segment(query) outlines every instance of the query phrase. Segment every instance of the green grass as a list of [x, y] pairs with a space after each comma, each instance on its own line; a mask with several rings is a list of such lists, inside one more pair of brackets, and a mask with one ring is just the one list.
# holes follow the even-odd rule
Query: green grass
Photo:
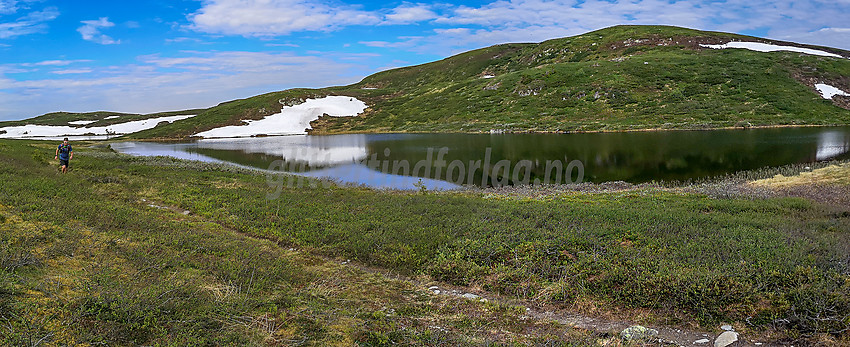
[[97, 158], [81, 147], [71, 174], [60, 175], [46, 153], [48, 145], [36, 142], [0, 141], [0, 179], [4, 182], [0, 195], [0, 345], [135, 345], [168, 346], [205, 345], [359, 345], [520, 344], [548, 343], [552, 345], [591, 344], [603, 337], [550, 322], [519, 320], [524, 310], [516, 306], [434, 296], [408, 282], [391, 279], [301, 251], [293, 251], [272, 241], [248, 237], [211, 219], [152, 207], [142, 200], [163, 176], [145, 176], [144, 172], [158, 167], [166, 172], [182, 172], [187, 180], [210, 179], [240, 182], [253, 177], [242, 173], [215, 171], [197, 172], [186, 168], [154, 166], [127, 157]]
[[[825, 124], [848, 124], [850, 112], [822, 99], [811, 87], [800, 82], [795, 76], [803, 75], [823, 81], [839, 81], [850, 74], [850, 63], [843, 59], [832, 59], [788, 53], [762, 53], [739, 49], [713, 50], [684, 45], [658, 46], [654, 43], [624, 48], [622, 42], [625, 38], [654, 40], [669, 38], [680, 41], [695, 40], [703, 42], [728, 41], [736, 36], [662, 27], [614, 27], [576, 37], [554, 40], [534, 45], [502, 45], [458, 55], [439, 62], [384, 72], [368, 77], [358, 85], [380, 85], [382, 90], [400, 95], [375, 105], [375, 110], [366, 117], [333, 119], [325, 131], [390, 131], [471, 132], [505, 129], [511, 131], [569, 131], [649, 129], [653, 128], [690, 129], [729, 127], [749, 123], [755, 126]], [[497, 75], [491, 79], [479, 78], [486, 73]]]
[[[173, 320], [175, 316], [264, 314], [273, 295], [283, 288], [302, 287], [329, 273], [306, 273], [273, 244], [245, 240], [237, 234], [252, 235], [323, 256], [352, 260], [414, 276], [427, 277], [563, 307], [597, 306], [603, 310], [651, 310], [653, 319], [676, 325], [699, 324], [709, 329], [720, 321], [737, 322], [757, 331], [775, 327], [790, 337], [839, 332], [850, 326], [850, 241], [850, 216], [800, 198], [748, 199], [722, 199], [650, 188], [617, 193], [568, 193], [540, 199], [518, 198], [478, 193], [415, 193], [383, 192], [360, 188], [284, 188], [279, 199], [265, 199], [270, 190], [265, 176], [225, 167], [160, 158], [135, 158], [99, 150], [79, 150], [71, 174], [62, 179], [47, 162], [46, 145], [17, 141], [0, 142], [0, 176], [6, 184], [0, 195], [0, 203], [26, 220], [55, 223], [58, 215], [68, 217], [54, 228], [90, 229], [102, 236], [104, 245], [87, 252], [101, 258], [104, 265], [76, 273], [87, 276], [80, 286], [115, 294], [140, 286], [146, 290], [122, 299], [98, 293], [66, 304], [74, 315], [94, 309], [96, 321], [122, 319], [115, 329], [126, 329], [128, 320], [144, 326], [139, 342], [168, 334], [145, 325], [148, 319]], [[187, 305], [201, 284], [249, 286], [251, 275], [255, 271], [252, 289], [240, 298], [253, 302], [247, 306]], [[163, 217], [164, 212], [147, 208], [140, 199], [193, 212], [186, 218]], [[34, 236], [29, 247], [7, 248], [15, 255], [64, 235], [65, 230]], [[166, 291], [179, 296], [162, 309], [155, 300]], [[126, 276], [151, 266], [162, 266], [150, 276]], [[305, 300], [306, 292], [289, 292], [285, 300]], [[186, 333], [186, 339], [194, 339], [192, 327], [166, 327]], [[334, 326], [334, 320], [309, 323], [320, 327]], [[175, 270], [183, 281], [168, 280]], [[117, 239], [135, 241], [110, 246]]]

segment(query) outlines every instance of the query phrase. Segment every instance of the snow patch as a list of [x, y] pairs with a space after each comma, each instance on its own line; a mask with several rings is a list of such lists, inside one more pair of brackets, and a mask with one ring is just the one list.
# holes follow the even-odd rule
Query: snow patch
[[61, 126], [39, 125], [28, 124], [23, 126], [14, 126], [2, 128], [6, 133], [0, 134], [0, 138], [31, 138], [52, 137], [94, 135], [127, 134], [152, 128], [162, 122], [166, 122], [170, 123], [176, 121], [193, 117], [195, 115], [178, 115], [180, 116], [161, 117], [115, 124], [107, 126], [86, 128], [79, 128], [68, 126]]
[[737, 48], [741, 48], [761, 52], [786, 51], [797, 52], [806, 54], [830, 57], [845, 58], [840, 55], [819, 50], [798, 47], [790, 46], [784, 46], [754, 42], [729, 42], [729, 43], [717, 45], [712, 45], [700, 44], [701, 47], [714, 49]]
[[819, 83], [820, 84], [815, 84], [815, 87], [824, 99], [832, 99], [834, 95], [846, 96], [850, 96], [848, 93], [831, 85]]
[[97, 122], [96, 120], [80, 120], [76, 121], [72, 121], [68, 122], [68, 124], [73, 125], [85, 125]]
[[243, 120], [248, 124], [241, 125], [220, 127], [195, 134], [197, 136], [208, 138], [246, 137], [258, 135], [299, 135], [306, 134], [306, 130], [310, 128], [310, 122], [316, 120], [321, 116], [325, 114], [335, 117], [351, 117], [363, 112], [367, 107], [365, 103], [355, 98], [346, 96], [328, 96], [320, 99], [310, 99], [299, 105], [283, 107], [280, 113], [274, 114], [259, 120]]
[[104, 120], [109, 120], [118, 118], [121, 116], [114, 115], [113, 116], [109, 116], [103, 119]]

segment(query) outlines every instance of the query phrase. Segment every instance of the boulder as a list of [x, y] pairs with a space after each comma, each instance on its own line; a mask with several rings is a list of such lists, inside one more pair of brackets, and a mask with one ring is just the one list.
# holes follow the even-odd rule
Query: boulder
[[627, 328], [623, 330], [620, 334], [621, 339], [625, 341], [630, 341], [647, 340], [659, 335], [657, 330], [638, 325], [634, 325]]
[[715, 339], [714, 344], [715, 347], [725, 347], [730, 345], [737, 341], [738, 341], [738, 333], [731, 331], [726, 331], [722, 333]]

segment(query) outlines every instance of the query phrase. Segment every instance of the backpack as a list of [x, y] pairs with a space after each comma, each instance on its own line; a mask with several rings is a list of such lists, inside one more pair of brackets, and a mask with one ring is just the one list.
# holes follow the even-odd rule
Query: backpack
[[59, 145], [58, 150], [59, 148], [59, 155], [62, 157], [67, 157], [72, 150], [72, 148], [70, 145], [66, 145], [62, 144], [63, 145]]

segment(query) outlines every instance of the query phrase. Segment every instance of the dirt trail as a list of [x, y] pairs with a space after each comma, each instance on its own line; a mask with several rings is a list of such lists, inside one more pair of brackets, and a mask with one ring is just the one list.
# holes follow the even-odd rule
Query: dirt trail
[[[550, 308], [539, 308], [534, 304], [526, 301], [502, 297], [496, 294], [478, 291], [468, 288], [433, 282], [425, 284], [412, 279], [401, 277], [395, 274], [388, 274], [393, 277], [410, 282], [433, 293], [439, 291], [437, 295], [450, 295], [461, 296], [472, 294], [476, 297], [471, 300], [484, 300], [526, 307], [526, 316], [532, 319], [554, 321], [565, 325], [619, 337], [620, 332], [629, 327], [638, 324], [625, 320], [614, 320], [602, 317], [595, 317], [564, 309]], [[693, 346], [714, 346], [715, 338], [719, 336], [722, 330], [713, 333], [673, 327], [647, 325], [646, 327], [654, 329], [658, 331], [656, 338], [648, 343], [658, 345]], [[783, 345], [778, 343], [768, 343], [748, 339], [746, 335], [739, 333], [738, 341], [727, 346], [772, 346]], [[365, 271], [385, 273], [385, 270], [376, 269], [369, 267], [347, 264]]]
[[[637, 324], [626, 320], [614, 320], [602, 317], [595, 317], [568, 310], [547, 307], [542, 309], [535, 304], [527, 301], [506, 297], [472, 288], [452, 285], [440, 282], [413, 278], [396, 273], [386, 269], [370, 266], [347, 260], [341, 262], [336, 259], [309, 252], [310, 255], [331, 262], [336, 262], [343, 266], [347, 266], [362, 272], [379, 274], [389, 279], [407, 282], [423, 291], [427, 291], [434, 295], [446, 295], [462, 297], [472, 300], [494, 302], [524, 307], [526, 308], [526, 315], [522, 318], [557, 322], [561, 324], [612, 336], [619, 336], [620, 331]], [[655, 345], [696, 346], [714, 346], [714, 340], [722, 331], [714, 333], [697, 331], [688, 329], [649, 325], [645, 327], [657, 330], [658, 334], [654, 340], [646, 342]], [[204, 218], [187, 210], [150, 201], [145, 198], [139, 201], [149, 207], [174, 212], [176, 217], [186, 218], [190, 215], [194, 218]], [[748, 340], [745, 335], [739, 334], [738, 341], [727, 346], [773, 346], [784, 345], [777, 343], [767, 343]], [[275, 239], [244, 233], [222, 225], [214, 221], [207, 221], [248, 238], [265, 240], [277, 243]], [[300, 250], [289, 248], [290, 251], [303, 252]]]

